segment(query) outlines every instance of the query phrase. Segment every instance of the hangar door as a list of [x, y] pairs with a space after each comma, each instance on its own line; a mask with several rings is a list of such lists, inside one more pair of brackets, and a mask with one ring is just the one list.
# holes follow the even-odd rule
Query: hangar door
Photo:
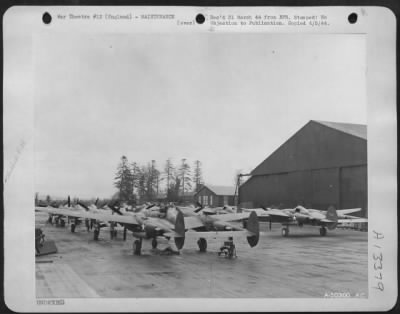
[[363, 166], [345, 167], [341, 168], [340, 175], [340, 207], [344, 209], [347, 208], [351, 208], [362, 207], [362, 212], [353, 214], [362, 217], [367, 217], [367, 195], [368, 191], [367, 182], [367, 166], [365, 165]]
[[338, 168], [332, 168], [328, 169], [320, 169], [312, 170], [312, 204], [313, 208], [318, 209], [325, 210], [331, 205], [337, 207], [339, 202], [339, 181]]

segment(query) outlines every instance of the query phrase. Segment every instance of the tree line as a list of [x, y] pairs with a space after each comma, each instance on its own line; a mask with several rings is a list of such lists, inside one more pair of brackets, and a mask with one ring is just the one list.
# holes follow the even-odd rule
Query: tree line
[[118, 165], [114, 181], [114, 185], [118, 190], [117, 198], [121, 201], [125, 201], [129, 204], [135, 204], [140, 200], [141, 202], [148, 201], [153, 201], [160, 199], [160, 195], [163, 194], [162, 199], [169, 202], [177, 202], [181, 200], [187, 192], [196, 192], [200, 189], [203, 183], [202, 168], [202, 163], [198, 160], [195, 161], [192, 168], [186, 159], [182, 158], [179, 164], [175, 165], [170, 158], [166, 160], [161, 171], [158, 168], [156, 161], [152, 160], [145, 164], [140, 165], [136, 162], [130, 162], [126, 156], [122, 156]]

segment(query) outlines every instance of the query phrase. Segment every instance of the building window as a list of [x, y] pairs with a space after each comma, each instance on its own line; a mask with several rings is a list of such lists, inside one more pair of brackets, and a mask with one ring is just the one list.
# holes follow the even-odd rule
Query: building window
[[203, 199], [202, 205], [208, 205], [208, 197], [209, 196], [205, 195], [204, 194]]
[[201, 196], [198, 196], [198, 203], [202, 204], [202, 200]]
[[209, 205], [212, 206], [213, 206], [213, 197], [214, 196], [210, 195]]
[[228, 205], [228, 196], [224, 196], [223, 199], [223, 201], [224, 205]]

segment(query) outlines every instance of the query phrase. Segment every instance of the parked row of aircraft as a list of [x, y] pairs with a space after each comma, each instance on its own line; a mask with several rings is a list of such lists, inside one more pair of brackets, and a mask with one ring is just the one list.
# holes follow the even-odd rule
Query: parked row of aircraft
[[296, 206], [295, 208], [281, 209], [264, 208], [248, 209], [242, 209], [246, 212], [256, 212], [258, 217], [261, 221], [277, 222], [282, 224], [282, 235], [286, 237], [289, 235], [289, 226], [294, 225], [301, 227], [304, 225], [319, 226], [320, 228], [320, 235], [324, 237], [327, 233], [327, 230], [334, 230], [340, 224], [345, 223], [360, 223], [367, 222], [367, 218], [362, 218], [355, 216], [347, 215], [349, 214], [361, 211], [361, 208], [343, 209], [336, 210], [332, 205], [326, 211], [313, 209], [307, 209], [302, 206]]
[[[185, 232], [189, 230], [194, 230], [199, 238], [197, 243], [199, 247], [200, 251], [206, 251], [207, 246], [207, 242], [206, 238], [210, 236], [212, 231], [215, 237], [215, 232], [224, 231], [219, 235], [227, 236], [233, 234], [230, 232], [240, 232], [244, 233], [250, 246], [253, 247], [257, 245], [259, 238], [259, 223], [256, 213], [244, 214], [214, 214], [210, 216], [196, 209], [183, 208], [183, 211], [179, 208], [173, 205], [162, 208], [154, 205], [142, 206], [130, 211], [126, 206], [118, 207], [112, 204], [108, 204], [103, 208], [98, 208], [95, 203], [88, 206], [81, 203], [71, 207], [69, 196], [67, 205], [58, 208], [49, 206], [44, 207], [38, 206], [36, 210], [48, 213], [51, 220], [54, 215], [58, 219], [68, 218], [68, 220], [72, 219], [71, 230], [74, 233], [76, 225], [84, 219], [86, 223], [95, 222], [94, 238], [98, 239], [101, 228], [109, 224], [112, 227], [116, 224], [123, 226], [125, 230], [131, 231], [133, 236], [138, 239], [134, 241], [133, 248], [135, 255], [141, 255], [142, 239], [152, 239], [152, 244], [153, 248], [157, 248], [157, 238], [162, 237], [168, 240], [173, 238], [176, 246], [178, 250], [182, 249], [185, 241]], [[242, 221], [244, 218], [248, 221], [245, 228], [231, 224], [235, 221]]]
[[282, 224], [282, 236], [289, 236], [289, 227], [294, 225], [301, 226], [305, 225], [320, 226], [320, 236], [326, 236], [327, 229], [332, 230], [344, 222], [366, 222], [366, 219], [348, 215], [352, 213], [359, 212], [362, 208], [336, 210], [333, 206], [326, 211], [322, 211], [314, 209], [307, 209], [302, 206], [286, 209], [259, 208], [247, 209], [237, 212], [236, 208], [227, 206], [216, 208], [204, 207], [200, 205], [184, 207], [171, 204], [167, 206], [157, 206], [153, 204], [145, 204], [135, 208], [125, 205], [107, 204], [100, 208], [97, 206], [97, 202], [88, 206], [79, 202], [72, 207], [69, 196], [67, 204], [59, 207], [45, 206], [37, 206], [36, 210], [48, 213], [51, 220], [54, 215], [57, 219], [67, 218], [72, 220], [70, 231], [75, 232], [75, 226], [84, 220], [88, 227], [90, 222], [94, 224], [94, 239], [98, 239], [101, 228], [108, 225], [113, 229], [116, 223], [124, 227], [124, 238], [126, 238], [126, 230], [130, 230], [136, 239], [133, 245], [134, 254], [141, 255], [142, 239], [152, 239], [152, 247], [157, 248], [158, 238], [173, 239], [178, 250], [182, 249], [184, 245], [186, 232], [193, 231], [198, 237], [197, 243], [201, 252], [207, 251], [207, 238], [215, 237], [216, 233], [224, 237], [241, 234], [245, 235], [250, 246], [255, 247], [259, 240], [259, 221], [266, 221]]

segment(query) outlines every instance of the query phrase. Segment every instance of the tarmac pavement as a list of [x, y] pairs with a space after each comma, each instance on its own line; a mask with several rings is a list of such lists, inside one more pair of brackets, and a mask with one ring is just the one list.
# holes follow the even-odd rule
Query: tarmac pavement
[[147, 298], [155, 297], [192, 298], [300, 298], [305, 297], [322, 298], [327, 294], [340, 292], [355, 297], [366, 298], [368, 292], [367, 233], [353, 230], [340, 230], [329, 231], [326, 237], [320, 237], [318, 227], [291, 227], [289, 237], [281, 237], [280, 224], [273, 224], [272, 230], [268, 230], [268, 223], [260, 223], [261, 230], [260, 241], [256, 247], [250, 248], [243, 236], [234, 237], [238, 257], [234, 259], [219, 257], [217, 253], [226, 238], [220, 238], [208, 241], [207, 253], [199, 253], [197, 245], [197, 235], [187, 232], [184, 248], [179, 255], [164, 255], [162, 250], [166, 247], [166, 243], [159, 243], [159, 249], [151, 249], [151, 240], [143, 241], [142, 256], [133, 255], [132, 246], [134, 238], [128, 231], [127, 241], [122, 241], [122, 234], [120, 230], [116, 239], [110, 241], [110, 233], [102, 228], [99, 241], [93, 241], [93, 232], [87, 232], [83, 223], [76, 227], [76, 233], [71, 233], [69, 227], [58, 227], [45, 222], [48, 214], [36, 213], [36, 227], [40, 227], [44, 231], [45, 239], [54, 240], [59, 252], [55, 254], [36, 257], [36, 293], [38, 298], [74, 298], [78, 297]]

